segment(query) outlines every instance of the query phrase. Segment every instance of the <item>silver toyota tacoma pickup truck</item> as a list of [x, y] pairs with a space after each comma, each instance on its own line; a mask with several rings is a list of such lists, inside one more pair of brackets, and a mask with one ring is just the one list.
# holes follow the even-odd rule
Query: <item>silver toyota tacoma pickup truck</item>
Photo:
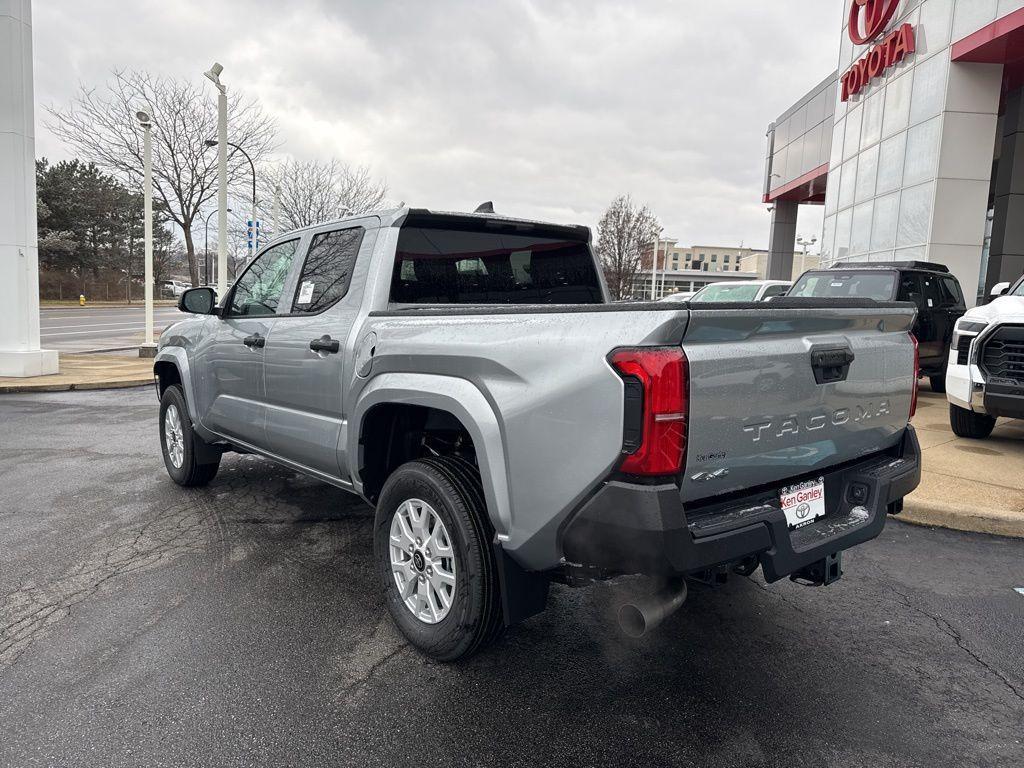
[[192, 288], [181, 297], [180, 308], [194, 315], [163, 332], [154, 368], [160, 403], [159, 429], [166, 470], [177, 484], [194, 487], [212, 481], [224, 451], [255, 453], [359, 495], [375, 507], [375, 556], [389, 614], [410, 642], [435, 659], [454, 660], [474, 652], [508, 626], [544, 609], [551, 581], [577, 585], [630, 573], [652, 576], [665, 587], [619, 613], [625, 628], [638, 635], [683, 601], [687, 577], [716, 581], [731, 570], [822, 585], [840, 578], [840, 552], [876, 536], [920, 480], [920, 449], [909, 420], [916, 402], [916, 343], [912, 336], [913, 305], [857, 300], [779, 298], [768, 304], [610, 303], [585, 227], [403, 207], [287, 233], [261, 250], [218, 304], [211, 288]]

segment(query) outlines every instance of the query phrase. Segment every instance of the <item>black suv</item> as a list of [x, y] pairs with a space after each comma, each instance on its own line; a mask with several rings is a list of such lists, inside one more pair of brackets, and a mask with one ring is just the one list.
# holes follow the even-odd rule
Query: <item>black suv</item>
[[945, 373], [954, 326], [966, 309], [960, 284], [945, 265], [920, 261], [900, 262], [847, 262], [834, 265], [831, 269], [809, 271], [800, 276], [787, 295], [801, 297], [846, 297], [869, 298], [881, 301], [908, 301], [917, 305], [918, 313], [913, 332], [918, 341], [921, 376], [928, 376], [933, 392], [945, 392]]

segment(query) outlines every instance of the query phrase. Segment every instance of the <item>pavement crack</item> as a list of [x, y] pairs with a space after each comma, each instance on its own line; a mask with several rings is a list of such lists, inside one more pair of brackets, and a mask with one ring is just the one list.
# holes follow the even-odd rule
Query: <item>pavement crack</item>
[[887, 584], [888, 589], [898, 596], [905, 606], [911, 610], [931, 620], [939, 630], [954, 641], [958, 647], [972, 658], [979, 665], [986, 670], [1002, 683], [1017, 698], [1024, 703], [1024, 694], [999, 670], [988, 663], [969, 647], [963, 637], [947, 620], [924, 609], [914, 604], [908, 595], [902, 592], [890, 584]]

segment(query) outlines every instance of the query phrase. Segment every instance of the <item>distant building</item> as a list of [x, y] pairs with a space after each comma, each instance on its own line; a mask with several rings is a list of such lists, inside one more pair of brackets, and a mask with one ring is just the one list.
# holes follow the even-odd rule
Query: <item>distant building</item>
[[[695, 291], [711, 283], [727, 281], [766, 279], [769, 255], [768, 251], [741, 247], [696, 245], [692, 246], [680, 246], [677, 240], [669, 238], [659, 242], [658, 254], [657, 297], [681, 291]], [[643, 268], [636, 278], [634, 295], [639, 298], [649, 298], [652, 294], [652, 252], [644, 257]], [[793, 261], [793, 279], [806, 270], [817, 268], [819, 264], [818, 255], [808, 253], [805, 260], [798, 253]]]

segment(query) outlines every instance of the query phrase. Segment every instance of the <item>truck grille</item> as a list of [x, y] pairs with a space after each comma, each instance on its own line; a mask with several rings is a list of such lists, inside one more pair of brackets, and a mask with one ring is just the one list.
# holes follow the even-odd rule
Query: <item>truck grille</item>
[[960, 336], [958, 340], [957, 349], [957, 365], [967, 365], [969, 358], [969, 352], [970, 344], [974, 337], [975, 336]]
[[982, 366], [990, 376], [1006, 379], [1024, 380], [1024, 326], [1003, 326], [996, 330], [984, 343], [981, 358]]

